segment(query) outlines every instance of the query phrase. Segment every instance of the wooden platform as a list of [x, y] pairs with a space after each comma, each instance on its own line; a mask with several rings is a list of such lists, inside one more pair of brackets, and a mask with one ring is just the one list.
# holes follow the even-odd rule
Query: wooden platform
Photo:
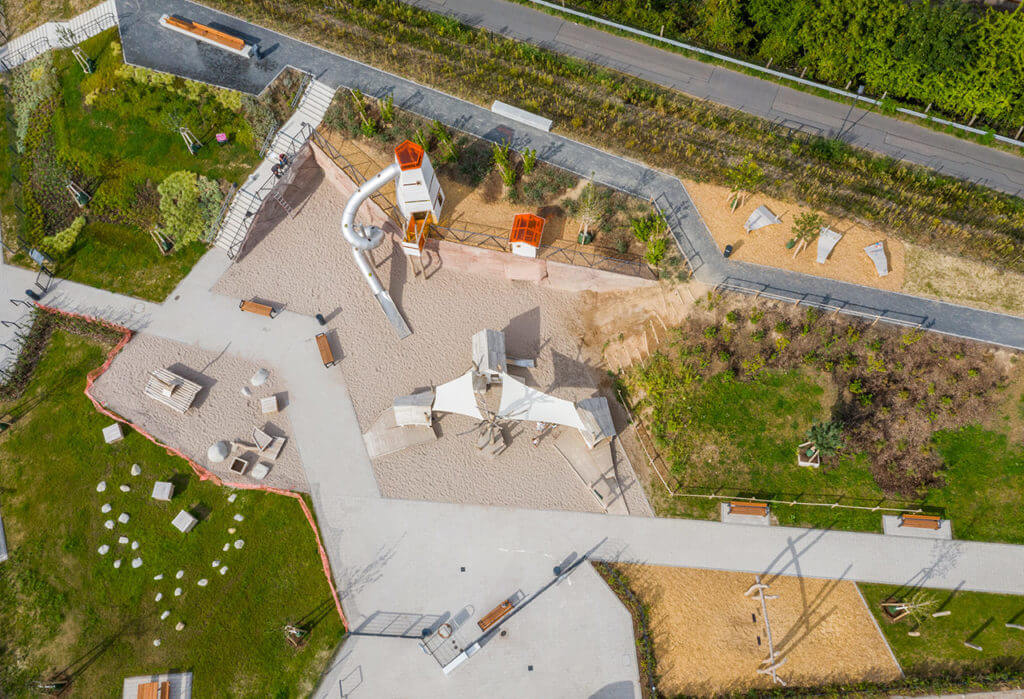
[[[144, 391], [147, 396], [183, 414], [189, 409], [202, 388], [199, 384], [189, 381], [166, 369], [156, 369], [151, 372]], [[168, 394], [168, 387], [171, 387]]]

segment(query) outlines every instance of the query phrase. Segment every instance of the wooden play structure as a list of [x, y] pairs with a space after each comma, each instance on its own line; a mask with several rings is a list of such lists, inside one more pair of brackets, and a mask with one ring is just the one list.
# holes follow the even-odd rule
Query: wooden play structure
[[545, 219], [536, 215], [527, 213], [515, 215], [509, 238], [510, 247], [512, 254], [524, 257], [535, 258], [542, 239]]
[[910, 513], [905, 513], [900, 516], [900, 527], [906, 527], [935, 530], [940, 529], [941, 523], [941, 517], [937, 515], [920, 514]]
[[160, 24], [164, 27], [198, 40], [247, 58], [251, 57], [254, 52], [254, 47], [245, 43], [242, 38], [193, 21], [164, 14], [160, 20]]

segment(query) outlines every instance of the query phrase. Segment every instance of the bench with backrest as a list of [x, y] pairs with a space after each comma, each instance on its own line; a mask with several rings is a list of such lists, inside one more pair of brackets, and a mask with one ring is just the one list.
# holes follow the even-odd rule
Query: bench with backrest
[[249, 301], [243, 300], [239, 303], [239, 308], [244, 311], [266, 316], [272, 318], [276, 315], [276, 313], [273, 307], [269, 305], [250, 300]]
[[900, 519], [900, 527], [908, 527], [937, 530], [941, 528], [941, 517], [937, 515], [917, 514], [904, 513]]
[[319, 333], [315, 338], [323, 364], [325, 368], [333, 366], [336, 362], [333, 351], [328, 340], [326, 333]]
[[511, 599], [506, 599], [478, 621], [478, 625], [483, 632], [491, 627], [510, 612], [514, 609], [514, 604]]
[[746, 515], [751, 515], [764, 517], [768, 515], [769, 507], [767, 503], [763, 503], [742, 501], [729, 501], [729, 514]]

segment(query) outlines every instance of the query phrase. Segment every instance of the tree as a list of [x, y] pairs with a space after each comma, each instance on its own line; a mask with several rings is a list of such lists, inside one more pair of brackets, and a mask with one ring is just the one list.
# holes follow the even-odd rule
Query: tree
[[794, 238], [799, 242], [795, 250], [793, 256], [794, 257], [815, 239], [819, 235], [821, 227], [824, 225], [824, 220], [820, 215], [814, 212], [804, 212], [796, 217], [794, 221], [793, 232]]
[[161, 224], [160, 233], [175, 242], [176, 246], [183, 246], [201, 239], [206, 234], [218, 215], [223, 196], [216, 182], [192, 172], [183, 170], [168, 175], [157, 187], [160, 197]]
[[725, 175], [731, 189], [731, 193], [729, 198], [731, 210], [735, 210], [742, 202], [744, 194], [753, 194], [764, 181], [765, 173], [753, 160], [753, 156], [748, 153], [740, 163], [727, 169]]
[[813, 423], [806, 434], [811, 446], [808, 450], [808, 455], [818, 454], [823, 457], [833, 456], [843, 447], [842, 424], [835, 421], [826, 421]]

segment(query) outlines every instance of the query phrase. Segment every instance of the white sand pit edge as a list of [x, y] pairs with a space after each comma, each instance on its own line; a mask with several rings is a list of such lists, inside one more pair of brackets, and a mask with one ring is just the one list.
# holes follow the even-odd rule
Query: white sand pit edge
[[[287, 390], [272, 367], [258, 365], [231, 355], [206, 351], [195, 347], [147, 335], [135, 335], [93, 385], [92, 394], [101, 404], [124, 417], [162, 442], [176, 449], [228, 482], [268, 486], [292, 490], [309, 491], [285, 406], [281, 412], [264, 416], [260, 411], [259, 398], [278, 395], [279, 405], [287, 405]], [[254, 448], [241, 451], [252, 467], [260, 460], [271, 466], [270, 473], [261, 481], [229, 471], [229, 461], [211, 464], [207, 459], [207, 448], [217, 440], [238, 440], [251, 444], [253, 427], [259, 427], [273, 436], [284, 436], [288, 438], [281, 453], [275, 461], [259, 458]], [[184, 415], [143, 394], [150, 370], [164, 367], [203, 386], [192, 406]], [[267, 368], [271, 375], [262, 386], [252, 387], [248, 381], [259, 368]], [[252, 397], [242, 396], [242, 386], [250, 386]]]
[[[414, 334], [400, 341], [356, 269], [350, 249], [339, 233], [344, 198], [326, 181], [318, 182], [292, 218], [284, 219], [218, 281], [214, 291], [231, 296], [256, 295], [300, 313], [322, 312], [328, 319], [327, 331], [364, 433], [396, 397], [453, 379], [471, 367], [471, 335], [485, 327], [505, 331], [508, 354], [537, 360], [537, 369], [512, 371], [530, 385], [574, 402], [597, 394], [597, 369], [586, 364], [580, 347], [582, 294], [555, 291], [532, 283], [454, 271], [428, 257], [427, 278], [411, 276], [404, 255], [388, 240], [374, 252], [378, 275], [398, 305]], [[464, 433], [476, 425], [471, 419], [447, 415], [437, 422], [438, 441], [374, 459], [373, 465], [380, 488], [385, 497], [547, 509], [603, 511], [548, 439], [535, 449], [531, 444], [533, 423], [513, 424], [513, 439], [508, 451], [490, 461], [475, 450], [475, 436]], [[616, 465], [630, 514], [652, 514], [638, 481], [618, 447]]]

